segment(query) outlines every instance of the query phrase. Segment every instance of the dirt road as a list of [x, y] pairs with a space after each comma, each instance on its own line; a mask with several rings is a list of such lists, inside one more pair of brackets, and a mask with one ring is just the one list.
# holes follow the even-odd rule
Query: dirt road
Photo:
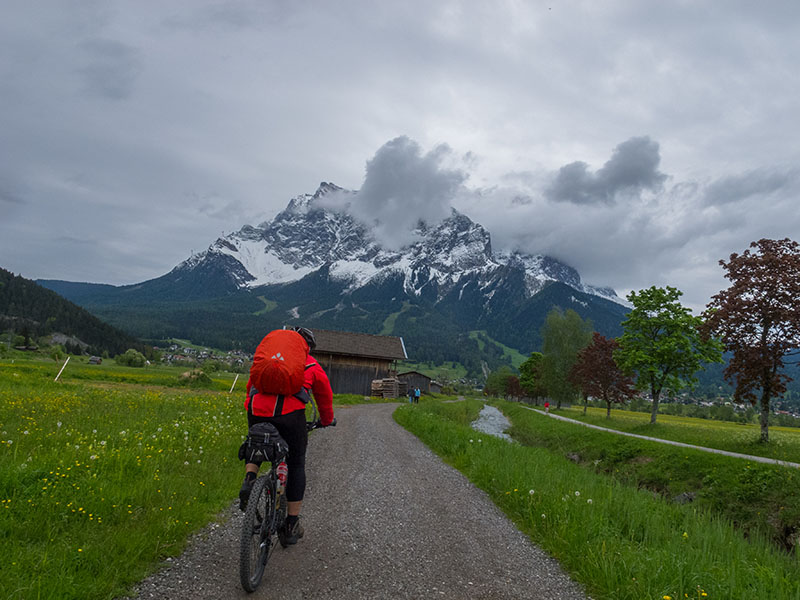
[[238, 539], [241, 515], [232, 505], [229, 518], [194, 541], [186, 553], [140, 585], [138, 599], [182, 599], [334, 599], [435, 598], [576, 600], [588, 598], [563, 572], [558, 564], [529, 542], [480, 490], [471, 485], [460, 473], [446, 465], [413, 436], [396, 424], [391, 416], [396, 405], [345, 406], [336, 411], [338, 426], [312, 433], [308, 454], [308, 484], [302, 517], [307, 535], [294, 547], [275, 550], [260, 589], [250, 596], [243, 592], [238, 581]]

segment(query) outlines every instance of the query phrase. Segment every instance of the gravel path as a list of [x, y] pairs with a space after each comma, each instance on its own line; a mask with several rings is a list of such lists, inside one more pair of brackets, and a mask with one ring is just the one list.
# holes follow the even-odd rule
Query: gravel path
[[337, 427], [312, 433], [307, 459], [308, 483], [302, 516], [306, 535], [296, 546], [274, 552], [259, 590], [248, 597], [238, 582], [238, 540], [241, 515], [232, 504], [220, 523], [209, 528], [193, 541], [188, 551], [140, 585], [136, 599], [227, 599], [231, 598], [330, 599], [435, 598], [576, 600], [588, 598], [578, 585], [567, 577], [557, 562], [538, 549], [496, 508], [487, 495], [470, 484], [459, 472], [446, 465], [415, 437], [400, 427], [391, 417], [396, 405], [381, 404], [337, 408]]

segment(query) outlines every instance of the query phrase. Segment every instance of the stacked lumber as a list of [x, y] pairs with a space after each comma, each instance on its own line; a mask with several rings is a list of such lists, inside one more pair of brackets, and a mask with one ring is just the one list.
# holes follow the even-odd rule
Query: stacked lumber
[[[371, 384], [371, 395], [374, 397], [391, 398], [395, 398], [399, 397], [400, 393], [401, 382], [397, 378], [374, 379]], [[407, 388], [407, 384], [403, 383], [403, 384]]]

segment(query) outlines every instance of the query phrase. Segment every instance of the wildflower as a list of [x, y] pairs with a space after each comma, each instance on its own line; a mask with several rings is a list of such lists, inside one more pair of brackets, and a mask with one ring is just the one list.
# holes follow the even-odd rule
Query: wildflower
[[543, 519], [547, 517], [546, 516], [543, 512], [541, 515], [541, 519], [542, 517]]
[[576, 497], [580, 496], [580, 492], [579, 491], [575, 491], [575, 493], [574, 493]]
[[535, 491], [536, 490], [531, 489], [530, 491], [529, 489], [529, 495], [534, 495]]
[[478, 442], [481, 443], [482, 441], [482, 439], [478, 439]]
[[91, 455], [90, 458], [90, 460], [95, 460], [99, 457], [96, 455]]
[[684, 540], [687, 540], [688, 538], [688, 534], [687, 532], [683, 532], [682, 536]]
[[57, 422], [57, 426], [59, 429], [62, 425], [62, 422], [60, 421]]
[[29, 431], [28, 430], [24, 430], [23, 433], [25, 435], [29, 435]]
[[473, 443], [473, 439], [468, 440], [471, 442], [469, 443]]
[[663, 595], [663, 600], [672, 600], [671, 596], [667, 595], [665, 595], [664, 597]]

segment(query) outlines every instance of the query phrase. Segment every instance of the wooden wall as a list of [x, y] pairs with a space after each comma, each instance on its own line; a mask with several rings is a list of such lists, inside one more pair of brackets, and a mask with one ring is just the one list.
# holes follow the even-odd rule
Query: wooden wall
[[395, 375], [394, 361], [383, 359], [355, 357], [318, 353], [314, 353], [314, 357], [327, 373], [334, 393], [348, 393], [369, 396], [371, 392], [371, 384], [374, 379], [382, 379]]
[[398, 377], [402, 381], [406, 381], [409, 389], [419, 388], [422, 393], [430, 393], [430, 385], [431, 379], [423, 375], [415, 373], [409, 373]]

